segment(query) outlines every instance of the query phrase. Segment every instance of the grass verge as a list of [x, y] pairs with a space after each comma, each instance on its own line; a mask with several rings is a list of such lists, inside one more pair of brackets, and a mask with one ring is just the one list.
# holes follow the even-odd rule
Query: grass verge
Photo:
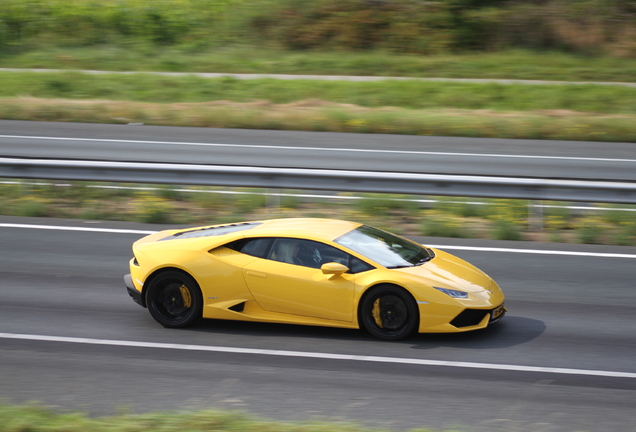
[[118, 185], [78, 182], [59, 184], [46, 182], [4, 181], [0, 184], [0, 198], [3, 202], [0, 214], [18, 216], [71, 218], [99, 220], [114, 220], [199, 225], [216, 224], [273, 218], [304, 217], [324, 217], [355, 221], [372, 225], [403, 235], [564, 242], [636, 246], [636, 206], [596, 205], [585, 211], [570, 208], [566, 203], [539, 203], [522, 200], [472, 199], [376, 194], [338, 194], [331, 198], [319, 197], [299, 191], [267, 191], [262, 189], [193, 187], [178, 188], [161, 185]]
[[232, 78], [206, 79], [193, 76], [119, 75], [90, 75], [77, 72], [51, 73], [22, 73], [0, 72], [0, 79], [5, 85], [0, 87], [0, 119], [111, 123], [140, 123], [157, 125], [400, 134], [478, 137], [611, 141], [636, 142], [636, 89], [588, 85], [519, 85], [401, 81], [357, 82], [265, 79], [241, 80]]
[[10, 98], [24, 96], [49, 99], [56, 98], [79, 100], [110, 100], [158, 103], [199, 103], [224, 100], [243, 103], [258, 101], [267, 101], [274, 104], [286, 104], [309, 99], [318, 99], [327, 102], [353, 105], [368, 108], [394, 107], [410, 109], [441, 109], [492, 110], [498, 112], [550, 110], [566, 110], [599, 114], [636, 114], [636, 87], [627, 87], [592, 85], [535, 85], [488, 83], [409, 81], [387, 80], [372, 82], [260, 79], [243, 80], [230, 77], [214, 78], [203, 78], [195, 76], [165, 76], [146, 74], [124, 74], [94, 75], [77, 72], [45, 73], [22, 73], [0, 72], [0, 98]]
[[[216, 411], [172, 412], [151, 413], [139, 415], [125, 414], [107, 417], [91, 418], [81, 413], [58, 413], [39, 406], [14, 406], [0, 405], [0, 418], [3, 432], [83, 432], [87, 431], [102, 432], [124, 431], [129, 432], [159, 431], [164, 432], [199, 432], [208, 431], [223, 432], [227, 431], [262, 432], [352, 432], [368, 431], [368, 428], [345, 423], [325, 422], [314, 422], [292, 423], [268, 421], [256, 419], [241, 413]], [[424, 428], [417, 430], [424, 432]]]
[[0, 118], [11, 120], [56, 121], [125, 124], [138, 124], [227, 128], [373, 133], [446, 136], [601, 141], [636, 142], [636, 114], [599, 114], [561, 110], [547, 110], [508, 112], [488, 110], [438, 109], [418, 110], [399, 108], [369, 108], [348, 104], [331, 103], [318, 100], [308, 100], [285, 104], [275, 104], [265, 101], [246, 103], [219, 101], [203, 103], [153, 103], [95, 100], [45, 99], [25, 97], [1, 99]]
[[402, 55], [379, 51], [351, 52], [328, 50], [298, 51], [282, 50], [260, 47], [236, 46], [213, 49], [199, 49], [185, 46], [159, 47], [148, 44], [135, 44], [119, 45], [111, 44], [86, 47], [60, 47], [36, 48], [16, 54], [5, 54], [0, 57], [0, 68], [15, 68], [86, 69], [113, 71], [149, 71], [289, 74], [461, 78], [521, 79], [536, 80], [633, 82], [636, 75], [636, 59], [577, 55], [560, 52], [542, 52], [523, 50], [510, 50], [497, 52], [432, 55]]

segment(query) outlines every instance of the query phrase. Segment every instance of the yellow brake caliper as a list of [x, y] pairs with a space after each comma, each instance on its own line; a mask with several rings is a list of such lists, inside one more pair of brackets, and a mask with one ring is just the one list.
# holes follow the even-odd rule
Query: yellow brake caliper
[[180, 286], [180, 290], [184, 306], [189, 307], [187, 308], [191, 307], [192, 301], [190, 293], [188, 289], [185, 285]]
[[376, 324], [381, 328], [383, 328], [383, 326], [381, 316], [380, 302], [380, 298], [379, 298], [374, 301], [372, 312], [372, 315], [374, 319]]

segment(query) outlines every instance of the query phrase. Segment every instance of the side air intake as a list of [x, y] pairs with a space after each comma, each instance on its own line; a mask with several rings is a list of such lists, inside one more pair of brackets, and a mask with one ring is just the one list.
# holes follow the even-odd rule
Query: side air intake
[[241, 303], [234, 305], [228, 309], [236, 312], [244, 312], [245, 302], [241, 302]]

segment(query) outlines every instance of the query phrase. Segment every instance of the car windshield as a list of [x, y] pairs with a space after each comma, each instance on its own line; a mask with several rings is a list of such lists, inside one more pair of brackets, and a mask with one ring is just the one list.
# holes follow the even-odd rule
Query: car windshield
[[335, 242], [365, 256], [387, 268], [395, 268], [408, 267], [420, 265], [429, 260], [433, 257], [433, 252], [417, 244], [395, 235], [373, 227], [364, 225], [336, 239]]

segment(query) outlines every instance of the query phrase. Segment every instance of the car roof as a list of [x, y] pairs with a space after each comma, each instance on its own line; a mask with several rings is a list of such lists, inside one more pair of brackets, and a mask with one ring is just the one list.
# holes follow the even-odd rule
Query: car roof
[[245, 232], [246, 236], [253, 237], [265, 236], [292, 237], [296, 237], [307, 238], [316, 240], [331, 241], [360, 226], [360, 223], [331, 219], [309, 218], [289, 218], [285, 219], [277, 219], [258, 221], [262, 223], [250, 230]]
[[301, 238], [325, 242], [330, 242], [360, 226], [360, 223], [329, 219], [307, 218], [289, 218], [287, 219], [276, 219], [218, 225], [196, 227], [178, 230], [168, 230], [149, 235], [135, 242], [133, 248], [137, 250], [149, 248], [170, 248], [174, 247], [173, 241], [185, 241], [193, 249], [215, 247], [236, 239], [246, 237], [250, 238], [259, 237], [288, 237]]

